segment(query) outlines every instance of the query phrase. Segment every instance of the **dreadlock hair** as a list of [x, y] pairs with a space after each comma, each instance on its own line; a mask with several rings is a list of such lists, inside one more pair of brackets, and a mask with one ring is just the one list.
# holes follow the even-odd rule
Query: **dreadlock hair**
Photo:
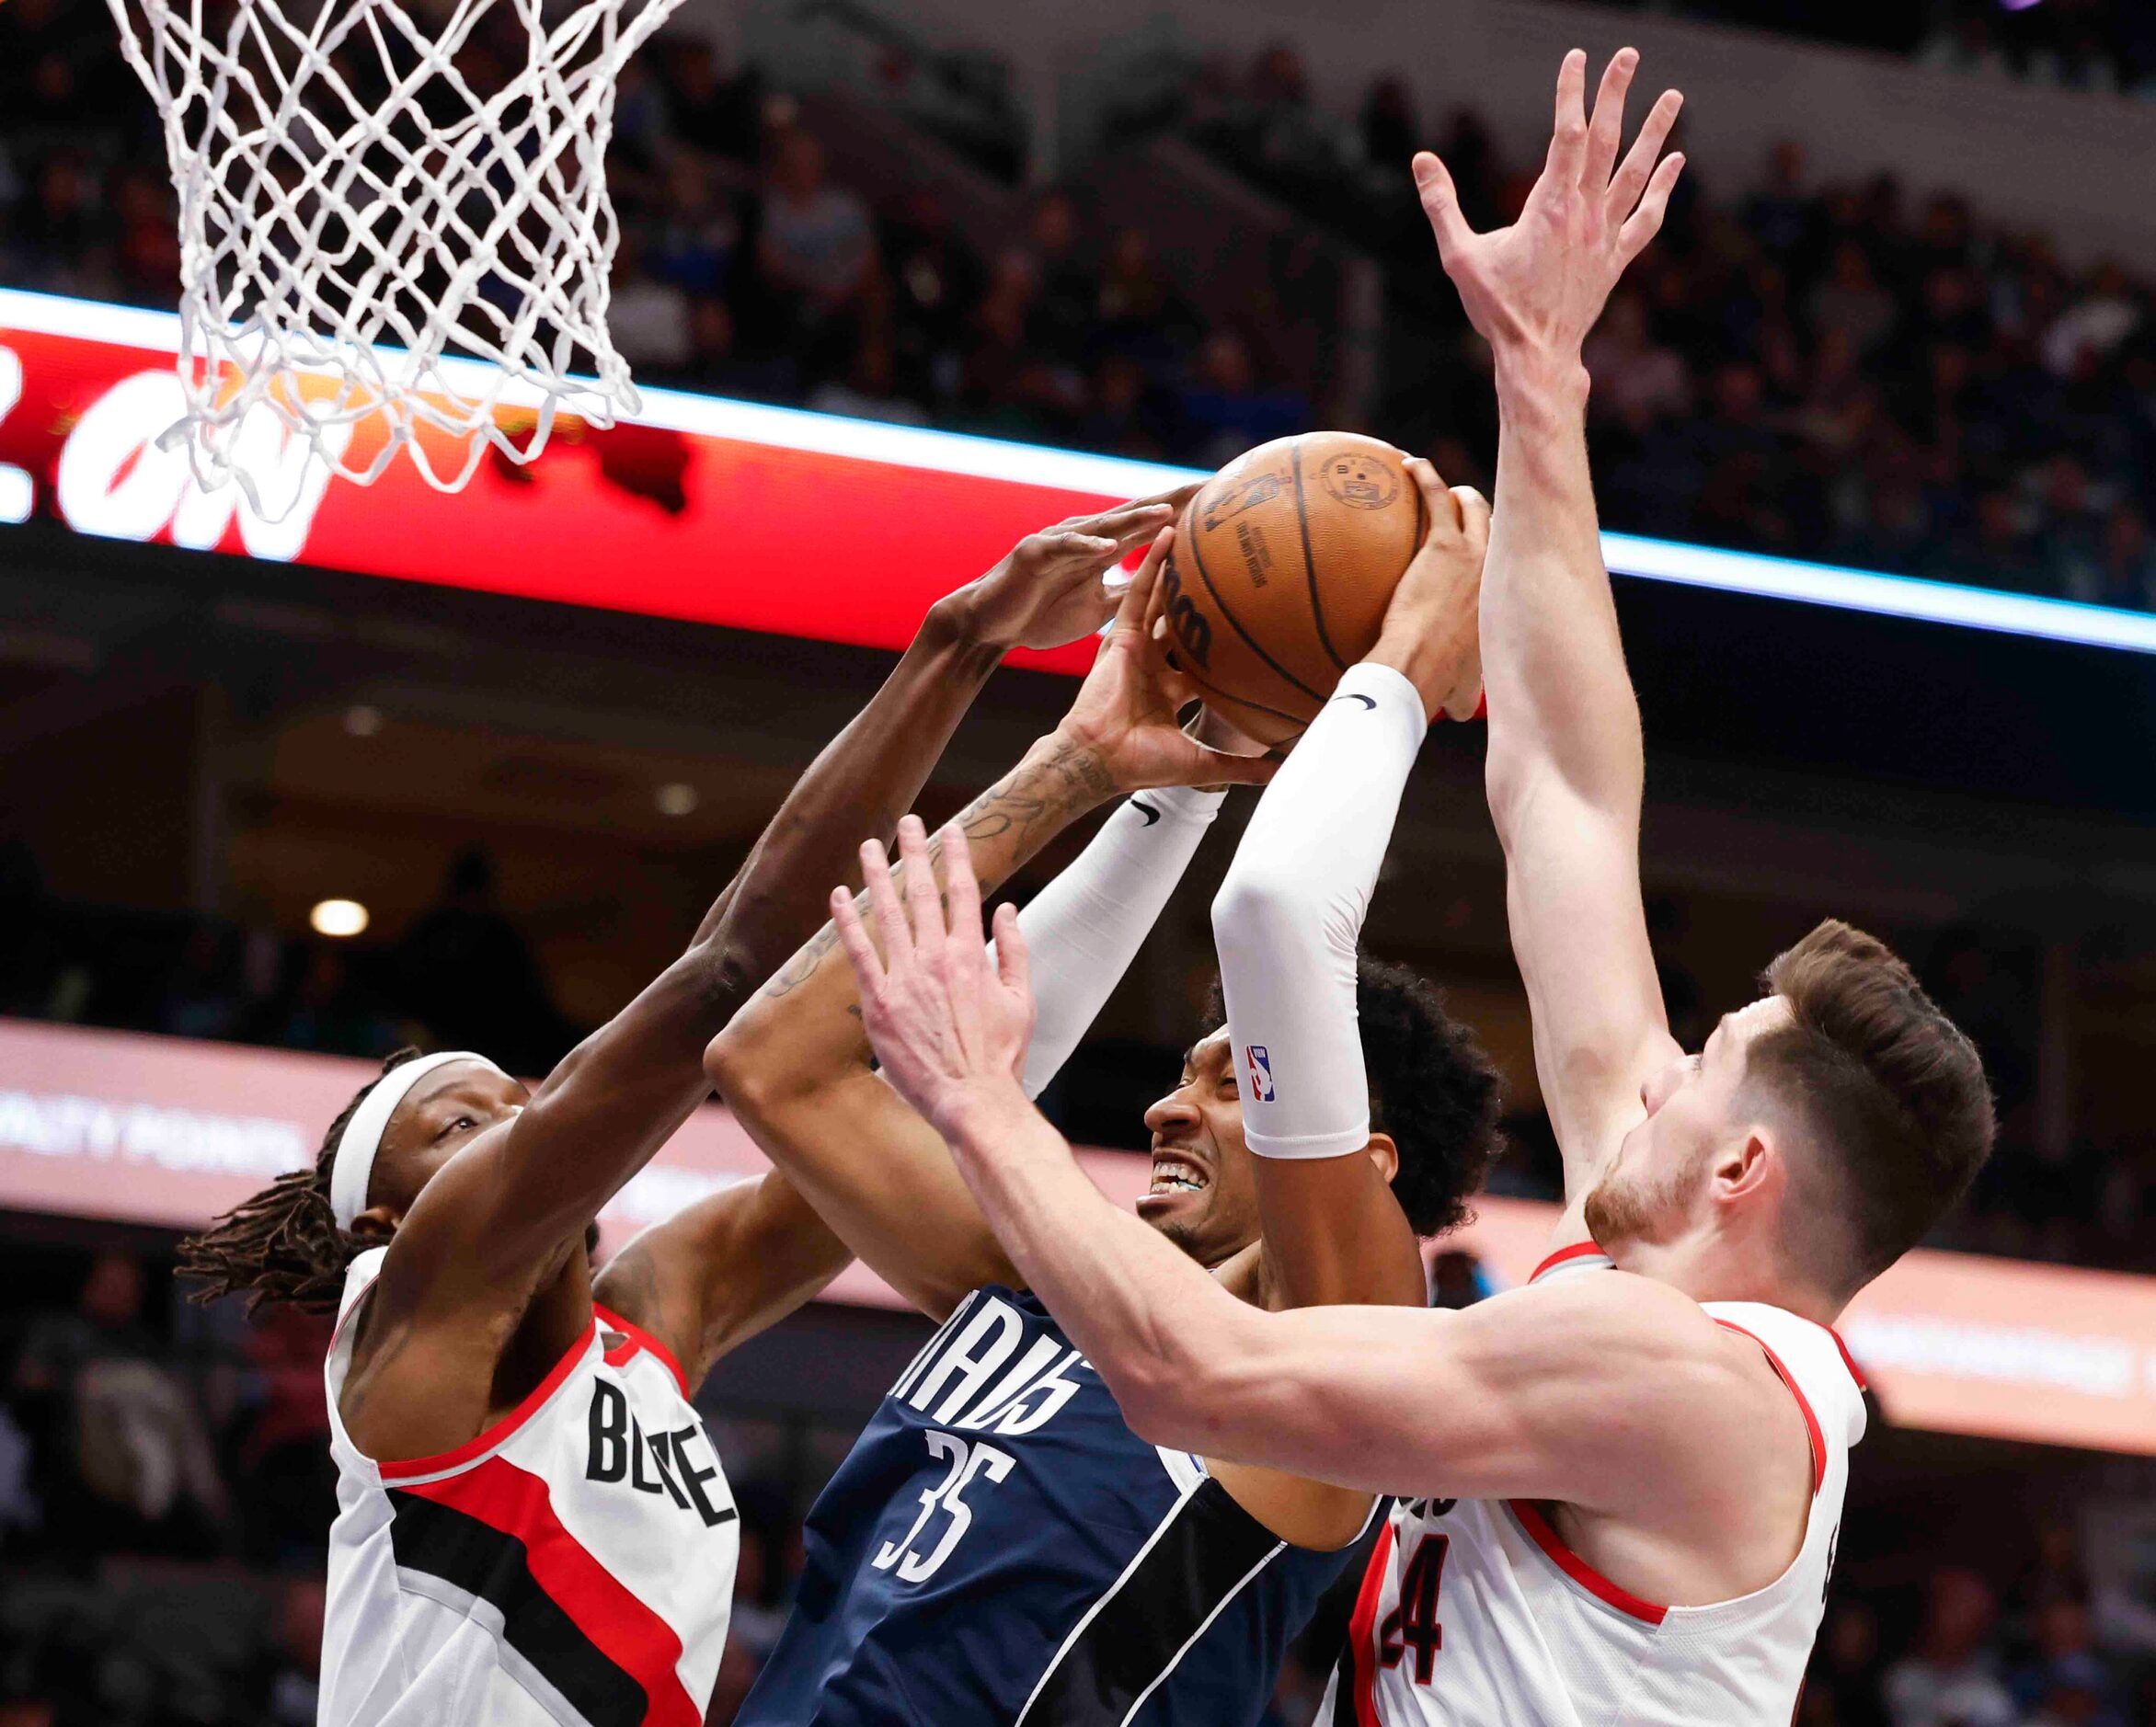
[[346, 1268], [365, 1244], [337, 1225], [329, 1198], [333, 1151], [354, 1113], [384, 1076], [421, 1055], [419, 1049], [407, 1046], [386, 1058], [377, 1077], [360, 1089], [328, 1127], [313, 1165], [290, 1172], [216, 1219], [211, 1228], [181, 1242], [178, 1275], [199, 1283], [190, 1298], [204, 1304], [229, 1295], [245, 1294], [249, 1315], [265, 1302], [285, 1303], [308, 1312], [335, 1313], [339, 1301]]
[[[1471, 1218], [1470, 1201], [1504, 1147], [1500, 1130], [1501, 1084], [1495, 1068], [1471, 1030], [1449, 1013], [1436, 987], [1405, 966], [1360, 955], [1357, 968], [1357, 1010], [1370, 1095], [1371, 1129], [1391, 1136], [1399, 1154], [1392, 1189], [1417, 1237], [1434, 1237]], [[1209, 1033], [1225, 1023], [1224, 999], [1217, 978], [1208, 1001], [1204, 1029]]]

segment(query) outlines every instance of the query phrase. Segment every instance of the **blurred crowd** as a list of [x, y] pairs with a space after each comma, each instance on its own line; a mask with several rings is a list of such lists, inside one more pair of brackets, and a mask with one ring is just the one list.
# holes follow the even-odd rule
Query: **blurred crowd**
[[[2156, 1692], [2150, 1689], [2156, 1626], [2149, 1603], [2129, 1590], [2093, 1584], [2080, 1555], [2077, 1531], [2070, 1522], [2046, 1520], [2033, 1533], [2037, 1557], [2021, 1574], [2002, 1580], [1955, 1564], [1932, 1571], [1916, 1602], [1900, 1590], [1875, 1598], [1846, 1585], [1834, 1589], [1794, 1727], [2139, 1727], [2156, 1719]], [[1891, 1639], [1884, 1628], [1914, 1607], [1915, 1621], [1903, 1635]], [[2011, 1538], [2028, 1538], [2019, 1515], [2012, 1513]]]
[[[326, 1537], [335, 1504], [321, 1368], [327, 1321], [278, 1313], [247, 1321], [235, 1301], [203, 1310], [182, 1304], [163, 1258], [122, 1251], [11, 1241], [0, 1321], [0, 1727], [311, 1727], [322, 1658]], [[1801, 1727], [2139, 1727], [2156, 1719], [2149, 1681], [2156, 1642], [2156, 1605], [2132, 1579], [2092, 1578], [2073, 1523], [1987, 1506], [2012, 1569], [1995, 1576], [1951, 1566], [1837, 1583], [1797, 1721]], [[709, 1721], [728, 1722], [779, 1633], [800, 1564], [800, 1517], [818, 1485], [807, 1451], [752, 1435], [708, 1408], [744, 1515], [730, 1642]], [[1357, 1570], [1352, 1566], [1287, 1664], [1267, 1727], [1301, 1727], [1311, 1718], [1340, 1637]], [[1439, 1299], [1464, 1306], [1491, 1288], [1479, 1266], [1457, 1254], [1440, 1268]]]
[[2156, 15], [2139, 0], [1616, 0], [1637, 9], [1798, 34], [1852, 45], [1886, 49], [1912, 56], [1921, 63], [2049, 86], [2156, 99]]
[[[2155, 606], [2156, 334], [2147, 286], [2114, 264], [2070, 268], [2044, 234], [2002, 231], [1956, 197], [1910, 199], [1889, 173], [1863, 183], [1819, 183], [1794, 141], [1757, 166], [1693, 165], [1661, 237], [1613, 302], [1590, 351], [1600, 489], [1611, 526], [2138, 608]], [[641, 378], [689, 387], [1206, 465], [1312, 420], [1318, 382], [1278, 368], [1271, 298], [1255, 295], [1248, 322], [1208, 320], [1178, 289], [1147, 228], [1096, 224], [1082, 199], [1054, 188], [1034, 194], [999, 249], [975, 247], [936, 195], [848, 184], [791, 97], [696, 39], [661, 37], [623, 78], [609, 172], [624, 228], [613, 281], [612, 334]], [[1416, 144], [1439, 147], [1477, 223], [1502, 222], [1517, 208], [1535, 164], [1506, 159], [1475, 113], [1421, 114], [1404, 79], [1381, 75], [1351, 115], [1325, 111], [1294, 46], [1201, 60], [1162, 112], [1294, 211], [1382, 261], [1390, 277], [1383, 391], [1365, 427], [1432, 456], [1450, 479], [1485, 480], [1495, 436], [1486, 378], [1437, 269], [1405, 167]], [[17, 0], [0, 11], [0, 279], [40, 289], [171, 304], [177, 259], [170, 202], [145, 105], [91, 0]], [[2101, 29], [2143, 43], [2149, 9], [2053, 4], [2014, 14], [1969, 13], [1982, 28], [2027, 36]]]
[[[330, 1332], [327, 1319], [270, 1310], [249, 1321], [236, 1300], [202, 1310], [182, 1302], [165, 1256], [10, 1241], [0, 1320], [0, 1727], [314, 1727], [322, 1652], [327, 1536], [337, 1507], [321, 1365]], [[732, 1638], [711, 1721], [728, 1721], [782, 1621], [785, 1592], [797, 1564], [796, 1503], [814, 1483], [775, 1484], [734, 1446], [729, 1458], [743, 1525]]]
[[[1750, 178], [1716, 165], [1691, 164], [1662, 234], [1614, 297], [1588, 348], [1599, 492], [1608, 525], [1672, 537], [2139, 608], [2156, 606], [2156, 542], [2150, 526], [2156, 453], [2156, 332], [2147, 286], [2113, 263], [2070, 269], [2044, 235], [2001, 231], [1953, 195], [1911, 200], [1891, 173], [1860, 183], [1820, 183], [1795, 141], [1779, 144]], [[1485, 476], [1495, 431], [1480, 344], [1463, 338], [1456, 301], [1442, 289], [1405, 164], [1419, 141], [1441, 152], [1476, 226], [1500, 224], [1517, 212], [1539, 162], [1508, 160], [1471, 110], [1428, 125], [1402, 78], [1380, 77], [1351, 118], [1322, 109], [1297, 50], [1278, 41], [1247, 63], [1210, 62], [1195, 74], [1182, 104], [1192, 133], [1222, 161], [1384, 260], [1392, 278], [1393, 329], [1398, 395], [1379, 405], [1377, 429], [1468, 480]]]
[[2139, 0], [2050, 0], [2050, 4], [2013, 4], [2010, 0], [1945, 0], [1930, 7], [1930, 20], [1913, 52], [1925, 64], [2067, 88], [2156, 99], [2156, 16]]

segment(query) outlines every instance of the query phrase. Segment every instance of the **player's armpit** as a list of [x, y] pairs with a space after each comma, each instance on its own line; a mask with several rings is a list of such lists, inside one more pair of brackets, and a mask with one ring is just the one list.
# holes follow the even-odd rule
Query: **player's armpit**
[[986, 1283], [1014, 1284], [1017, 1276], [962, 1180], [941, 1137], [877, 1075], [857, 1067], [821, 1089], [763, 1089], [751, 1070], [741, 1074], [728, 1094], [735, 1114], [799, 1194], [848, 1249], [920, 1310], [940, 1321], [970, 1290]]
[[1244, 1511], [1276, 1536], [1295, 1547], [1320, 1552], [1336, 1551], [1353, 1543], [1367, 1527], [1375, 1499], [1371, 1493], [1252, 1466], [1210, 1458], [1206, 1460], [1209, 1471]]
[[601, 1272], [592, 1288], [596, 1303], [648, 1332], [673, 1353], [694, 1389], [722, 1355], [817, 1296], [853, 1255], [784, 1176], [773, 1172], [707, 1196], [635, 1237]]

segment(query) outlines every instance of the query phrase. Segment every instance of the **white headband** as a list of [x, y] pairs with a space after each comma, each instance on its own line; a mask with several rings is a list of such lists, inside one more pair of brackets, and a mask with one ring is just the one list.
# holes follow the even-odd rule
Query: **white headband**
[[380, 1079], [357, 1107], [337, 1142], [330, 1178], [330, 1202], [338, 1228], [350, 1231], [357, 1216], [365, 1209], [372, 1170], [384, 1134], [395, 1111], [420, 1079], [444, 1066], [458, 1062], [474, 1062], [499, 1075], [503, 1071], [486, 1057], [468, 1051], [448, 1051], [423, 1057], [394, 1069]]

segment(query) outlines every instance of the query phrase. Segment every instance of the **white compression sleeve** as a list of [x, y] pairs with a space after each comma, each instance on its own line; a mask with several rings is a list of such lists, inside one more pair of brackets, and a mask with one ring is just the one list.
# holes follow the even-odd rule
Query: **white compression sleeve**
[[1022, 1081], [1027, 1096], [1038, 1096], [1075, 1049], [1141, 946], [1224, 800], [1225, 793], [1175, 787], [1140, 792], [1113, 813], [1084, 852], [1025, 908], [1018, 920], [1027, 945], [1038, 1016]]
[[1427, 728], [1420, 695], [1404, 674], [1366, 662], [1350, 668], [1264, 794], [1213, 906], [1213, 926], [1250, 1150], [1270, 1157], [1325, 1158], [1361, 1149], [1370, 1137], [1369, 1092], [1357, 1013], [1357, 944], [1407, 778]]

